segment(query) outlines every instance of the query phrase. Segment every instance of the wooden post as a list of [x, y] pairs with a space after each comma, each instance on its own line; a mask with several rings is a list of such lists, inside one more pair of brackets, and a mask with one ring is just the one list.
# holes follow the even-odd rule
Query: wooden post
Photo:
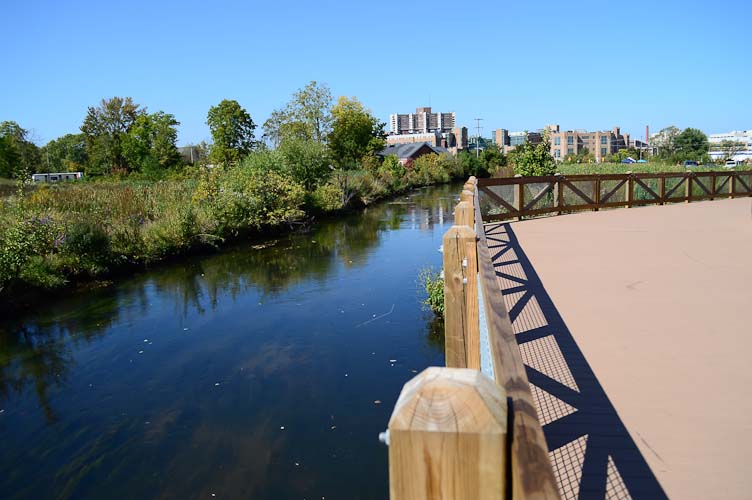
[[454, 225], [446, 232], [443, 238], [444, 299], [445, 307], [445, 350], [446, 366], [451, 367], [480, 369], [480, 346], [477, 277], [477, 258], [476, 233], [466, 225], [458, 226]]
[[[524, 184], [522, 184], [522, 175], [517, 174], [513, 177], [520, 180], [518, 180], [518, 184], [513, 185], [514, 191], [514, 200], [513, 205], [518, 212], [521, 212], [524, 207]], [[521, 215], [512, 219], [518, 221], [522, 220]]]
[[716, 189], [716, 181], [717, 177], [715, 173], [713, 173], [710, 177], [709, 187], [710, 191], [710, 196], [711, 194], [710, 200], [714, 200], [715, 199]]
[[632, 208], [633, 204], [634, 196], [634, 176], [632, 171], [627, 171], [627, 180], [625, 184], [625, 199], [627, 208]]
[[729, 198], [733, 198], [735, 193], [736, 179], [736, 172], [731, 172], [730, 178], [729, 181]]
[[660, 205], [664, 205], [665, 203], [666, 191], [666, 177], [661, 177], [659, 181], [660, 185]]
[[600, 177], [596, 177], [594, 184], [594, 193], [593, 199], [594, 197], [595, 206], [594, 211], [599, 211], [600, 206], [601, 190], [601, 181]]
[[692, 195], [692, 172], [687, 172], [686, 177], [685, 191], [686, 203], [690, 203]]
[[470, 190], [464, 188], [460, 195], [460, 201], [466, 201], [472, 203], [474, 202], [474, 192]]
[[505, 390], [480, 372], [473, 370], [430, 367], [420, 373], [403, 387], [389, 422], [389, 458], [390, 500], [502, 500], [506, 492], [506, 475], [507, 405]]
[[563, 194], [562, 177], [560, 173], [555, 173], [556, 179], [553, 192], [555, 206], [558, 208], [557, 215], [562, 215], [563, 199]]
[[474, 227], [474, 209], [471, 203], [467, 201], [461, 201], [456, 205], [455, 210], [455, 225], [462, 226]]

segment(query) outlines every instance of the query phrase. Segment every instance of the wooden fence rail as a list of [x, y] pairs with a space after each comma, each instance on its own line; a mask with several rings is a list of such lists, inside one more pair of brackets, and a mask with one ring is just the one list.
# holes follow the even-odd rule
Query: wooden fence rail
[[606, 208], [627, 207], [708, 200], [752, 196], [752, 171], [730, 171], [726, 172], [646, 173], [608, 174], [499, 178], [477, 180], [478, 192], [477, 204], [484, 221], [515, 220], [549, 214], [559, 214], [590, 210], [595, 211]]
[[[390, 499], [394, 500], [461, 499], [559, 499], [559, 493], [525, 370], [490, 255], [479, 204], [478, 181], [472, 176], [464, 186], [455, 213], [455, 224], [443, 237], [444, 264], [446, 368], [429, 368], [408, 382], [403, 388], [389, 422], [389, 440]], [[481, 329], [486, 336], [488, 350], [483, 352], [492, 359], [490, 373], [481, 372]], [[485, 325], [481, 325], [479, 311], [482, 306]]]

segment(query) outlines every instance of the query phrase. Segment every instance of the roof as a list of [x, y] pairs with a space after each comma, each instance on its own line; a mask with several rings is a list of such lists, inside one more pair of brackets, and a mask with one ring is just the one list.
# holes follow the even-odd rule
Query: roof
[[423, 146], [427, 146], [428, 148], [432, 149], [434, 153], [439, 154], [448, 153], [448, 150], [442, 147], [434, 146], [427, 142], [415, 142], [417, 143], [397, 144], [389, 145], [377, 154], [384, 157], [394, 155], [401, 159], [413, 157]]

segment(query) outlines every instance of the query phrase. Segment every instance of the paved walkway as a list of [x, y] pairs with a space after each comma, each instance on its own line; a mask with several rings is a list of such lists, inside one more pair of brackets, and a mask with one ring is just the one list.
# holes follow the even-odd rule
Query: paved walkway
[[487, 226], [489, 244], [532, 387], [563, 496], [567, 498], [750, 498], [752, 479], [747, 451], [752, 448], [752, 243], [752, 201], [748, 198], [585, 213]]

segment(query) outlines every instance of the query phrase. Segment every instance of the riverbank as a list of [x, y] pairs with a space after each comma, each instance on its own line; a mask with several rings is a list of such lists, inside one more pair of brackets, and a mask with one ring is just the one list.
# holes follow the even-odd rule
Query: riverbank
[[458, 163], [430, 154], [407, 170], [399, 168], [334, 172], [328, 181], [308, 190], [283, 173], [260, 170], [245, 164], [229, 169], [216, 169], [183, 179], [157, 182], [119, 181], [93, 182], [38, 186], [33, 191], [0, 200], [0, 309], [14, 310], [42, 294], [103, 279], [115, 279], [118, 275], [191, 254], [214, 251], [232, 242], [289, 232], [307, 226], [314, 218], [335, 217], [345, 211], [357, 209], [417, 187], [448, 182], [465, 177], [466, 173]]

